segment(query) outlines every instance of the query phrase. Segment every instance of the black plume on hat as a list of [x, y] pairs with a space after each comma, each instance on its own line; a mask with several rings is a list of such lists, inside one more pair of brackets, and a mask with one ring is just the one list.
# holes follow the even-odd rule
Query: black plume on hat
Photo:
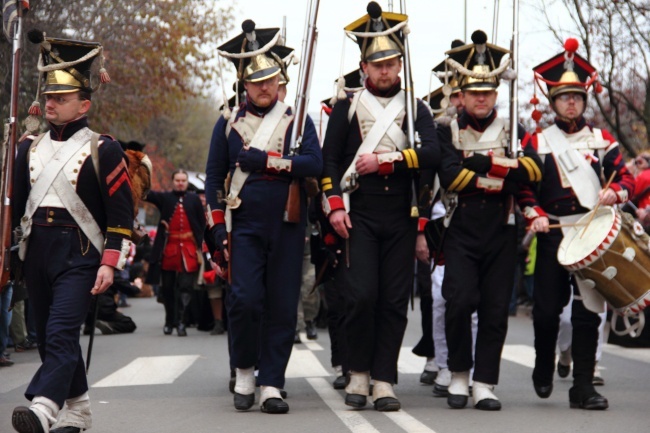
[[456, 39], [452, 41], [451, 45], [451, 49], [452, 49], [465, 45], [465, 42], [461, 41], [463, 40]]
[[477, 30], [472, 33], [471, 38], [471, 39], [474, 44], [483, 44], [487, 43], [487, 35], [484, 31], [480, 30]]

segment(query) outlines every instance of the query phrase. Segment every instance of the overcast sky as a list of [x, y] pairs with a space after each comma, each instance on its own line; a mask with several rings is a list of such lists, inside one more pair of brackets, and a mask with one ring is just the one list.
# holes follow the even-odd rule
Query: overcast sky
[[[429, 92], [430, 70], [444, 59], [444, 52], [450, 48], [451, 41], [457, 38], [469, 41], [469, 36], [475, 29], [483, 29], [488, 35], [488, 41], [507, 48], [512, 36], [512, 0], [498, 1], [500, 9], [496, 42], [492, 40], [495, 0], [406, 0], [406, 9], [411, 31], [409, 38], [415, 93], [418, 98]], [[312, 78], [309, 112], [314, 114], [320, 110], [320, 101], [334, 95], [334, 80], [341, 74], [357, 68], [360, 54], [358, 45], [344, 35], [343, 28], [365, 14], [368, 0], [320, 0], [317, 24], [318, 40], [315, 67]], [[241, 32], [241, 22], [245, 19], [251, 19], [256, 22], [258, 28], [281, 27], [285, 15], [287, 23], [287, 45], [301, 51], [308, 1], [234, 0], [234, 6], [237, 19], [236, 28], [229, 38]], [[540, 12], [532, 5], [541, 5], [541, 0], [520, 0], [520, 78], [532, 82], [532, 67], [555, 54], [561, 52], [562, 48], [545, 29], [545, 23]], [[291, 80], [286, 102], [294, 104], [299, 67], [295, 65], [288, 70]], [[553, 18], [566, 27], [570, 26], [570, 19], [563, 6], [555, 6]], [[231, 89], [235, 74], [229, 62], [225, 88]], [[507, 86], [502, 85], [500, 89], [500, 100], [507, 101]], [[389, 11], [389, 0], [378, 0], [384, 11]], [[532, 95], [519, 92], [519, 101], [528, 101]], [[400, 12], [400, 1], [393, 2], [393, 12]], [[467, 3], [467, 37], [465, 37], [465, 3]], [[434, 79], [432, 90], [440, 85], [438, 80]]]

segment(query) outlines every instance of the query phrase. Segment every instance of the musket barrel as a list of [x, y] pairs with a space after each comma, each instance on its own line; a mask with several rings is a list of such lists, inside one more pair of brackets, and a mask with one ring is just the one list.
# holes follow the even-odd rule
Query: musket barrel
[[519, 148], [518, 128], [518, 55], [519, 25], [519, 0], [513, 0], [513, 31], [511, 45], [511, 67], [517, 74], [511, 82], [510, 93], [510, 135], [509, 152], [511, 157], [516, 158]]
[[316, 26], [319, 4], [319, 0], [310, 0], [308, 7], [308, 20], [306, 24], [302, 45], [302, 50], [301, 54], [302, 58], [299, 75], [297, 92], [295, 105], [294, 122], [290, 143], [292, 152], [295, 152], [300, 143], [303, 132], [307, 114], [307, 106], [309, 98], [310, 79], [313, 68], [312, 68], [314, 57], [317, 31]]

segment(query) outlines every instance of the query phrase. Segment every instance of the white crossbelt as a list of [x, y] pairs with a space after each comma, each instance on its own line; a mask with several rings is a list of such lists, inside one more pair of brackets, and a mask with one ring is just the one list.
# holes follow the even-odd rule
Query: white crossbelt
[[598, 194], [601, 188], [600, 180], [588, 161], [584, 158], [578, 150], [573, 148], [564, 134], [556, 125], [554, 125], [542, 131], [545, 140], [551, 149], [560, 169], [565, 176], [572, 188], [581, 205], [588, 209], [593, 209], [598, 202], [599, 198]]
[[50, 187], [54, 188], [64, 206], [96, 249], [102, 254], [104, 246], [104, 237], [101, 230], [74, 188], [70, 184], [62, 170], [65, 166], [90, 139], [93, 132], [87, 128], [83, 128], [72, 136], [59, 150], [55, 152], [49, 136], [44, 137], [40, 142], [39, 155], [44, 163], [45, 168], [37, 178], [29, 194], [24, 215], [21, 219], [22, 236], [19, 245], [19, 257], [24, 260], [27, 248], [27, 240], [31, 231], [32, 217], [45, 197]]
[[382, 138], [386, 135], [399, 147], [401, 142], [404, 143], [404, 133], [395, 123], [396, 118], [405, 106], [405, 101], [404, 92], [401, 91], [393, 97], [385, 108], [369, 91], [365, 90], [354, 96], [365, 105], [371, 113], [378, 113], [373, 125], [358, 149], [351, 163], [346, 170], [340, 181], [340, 185], [342, 192], [346, 212], [350, 211], [349, 197], [352, 191], [345, 191], [349, 190], [352, 174], [355, 170], [357, 161], [360, 155], [373, 152], [376, 148]]
[[[281, 121], [288, 108], [284, 103], [277, 101], [274, 107], [264, 116], [260, 125], [248, 146], [261, 150], [265, 150], [269, 146], [271, 137]], [[239, 207], [242, 201], [238, 196], [246, 180], [250, 173], [244, 172], [238, 166], [234, 172], [232, 177], [228, 194], [226, 198], [226, 207], [225, 218], [227, 231], [231, 232], [231, 210]]]

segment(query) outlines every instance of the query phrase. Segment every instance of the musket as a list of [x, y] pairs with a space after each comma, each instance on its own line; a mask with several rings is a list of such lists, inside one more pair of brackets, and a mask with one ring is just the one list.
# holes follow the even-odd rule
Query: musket
[[[319, 5], [319, 0], [310, 0], [307, 10], [307, 19], [302, 44], [302, 60], [299, 73], [293, 125], [290, 141], [290, 155], [297, 155], [301, 146], [307, 115], [307, 107], [309, 100], [309, 93], [315, 57], [317, 36], [318, 33], [316, 25]], [[291, 222], [295, 223], [300, 222], [300, 185], [298, 179], [294, 178], [291, 183], [289, 189], [289, 194], [283, 218], [285, 222]]]
[[[517, 158], [519, 150], [518, 123], [518, 77], [515, 76], [510, 85], [510, 129], [509, 156], [512, 158]], [[519, 0], [513, 0], [513, 31], [511, 45], [511, 68], [518, 74], [518, 56], [519, 34]]]
[[[410, 149], [416, 149], [415, 128], [415, 109], [416, 105], [413, 87], [413, 80], [410, 59], [410, 50], [408, 38], [408, 34], [404, 31], [404, 71], [405, 83], [407, 130], [407, 143]], [[417, 204], [417, 198], [415, 188], [415, 181], [412, 181], [411, 217], [417, 218], [419, 215]], [[400, 9], [402, 14], [406, 15], [406, 0], [400, 0]]]
[[[17, 1], [15, 26], [10, 24], [9, 31], [15, 29], [12, 35], [7, 35], [12, 41], [13, 48], [12, 61], [12, 74], [9, 118], [5, 125], [5, 142], [3, 146], [5, 150], [2, 169], [2, 174], [0, 223], [2, 236], [2, 247], [0, 253], [0, 293], [10, 279], [12, 234], [12, 218], [11, 201], [13, 193], [13, 173], [18, 133], [18, 106], [21, 58], [22, 52], [22, 15], [28, 10], [29, 2]], [[8, 3], [4, 4], [4, 14], [9, 13], [11, 8]]]
[[[509, 112], [510, 120], [510, 133], [508, 149], [508, 156], [513, 159], [517, 159], [520, 152], [520, 147], [518, 129], [518, 68], [518, 51], [519, 29], [519, 0], [513, 0], [513, 30], [511, 44], [511, 69], [516, 73], [510, 84], [510, 108]], [[515, 225], [515, 196], [509, 195], [507, 203], [508, 210], [507, 215], [507, 224], [511, 225]]]
[[292, 154], [296, 154], [300, 147], [307, 115], [307, 105], [309, 101], [309, 93], [311, 82], [311, 78], [315, 56], [318, 30], [316, 26], [319, 4], [319, 0], [310, 0], [307, 11], [307, 19], [302, 44], [302, 59], [300, 67], [295, 105], [294, 121], [290, 144], [290, 149]]

